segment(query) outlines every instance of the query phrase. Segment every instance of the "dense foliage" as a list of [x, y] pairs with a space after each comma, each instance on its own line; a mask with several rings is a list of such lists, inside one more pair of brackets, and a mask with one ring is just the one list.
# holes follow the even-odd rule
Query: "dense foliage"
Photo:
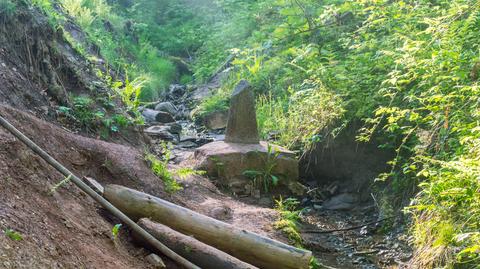
[[[397, 156], [391, 162], [391, 172], [380, 175], [377, 180], [386, 182], [385, 195], [390, 204], [403, 205], [419, 190], [407, 210], [413, 217], [414, 242], [418, 248], [413, 263], [421, 268], [442, 267], [460, 267], [471, 268], [480, 264], [479, 228], [480, 224], [479, 129], [479, 97], [478, 78], [480, 74], [479, 44], [480, 16], [478, 3], [474, 1], [295, 1], [271, 0], [257, 2], [254, 8], [258, 25], [247, 40], [247, 45], [236, 50], [235, 71], [230, 80], [245, 78], [252, 82], [259, 97], [258, 115], [263, 134], [273, 131], [279, 132], [279, 142], [291, 147], [321, 140], [326, 135], [334, 135], [350, 122], [360, 120], [366, 123], [357, 136], [360, 141], [368, 141], [374, 136], [384, 141], [383, 146], [395, 149]], [[213, 96], [217, 103], [222, 104], [220, 97]], [[229, 96], [220, 90], [219, 96]]]
[[[141, 0], [137, 1], [73, 0], [31, 0], [34, 4], [49, 12], [53, 24], [65, 18], [54, 8], [57, 3], [88, 33], [88, 42], [69, 37], [76, 49], [94, 61], [87, 42], [94, 43], [102, 56], [113, 66], [144, 87], [141, 97], [131, 91], [124, 101], [152, 100], [171, 82], [200, 82], [208, 79], [228, 55], [234, 55], [233, 70], [217, 93], [203, 102], [198, 109], [203, 113], [226, 108], [230, 91], [240, 78], [250, 81], [258, 97], [258, 118], [263, 138], [275, 132], [278, 143], [293, 148], [301, 148], [334, 136], [352, 122], [365, 122], [364, 127], [357, 132], [359, 141], [369, 142], [374, 136], [387, 148], [395, 150], [397, 155], [390, 163], [392, 171], [378, 176], [389, 204], [409, 205], [406, 210], [412, 217], [412, 232], [417, 251], [412, 263], [419, 268], [476, 268], [480, 262], [480, 115], [478, 79], [480, 75], [480, 6], [475, 0], [407, 0], [403, 1], [369, 0], [344, 1], [336, 0], [214, 0]], [[11, 1], [1, 0], [0, 14], [11, 14], [15, 6]]]

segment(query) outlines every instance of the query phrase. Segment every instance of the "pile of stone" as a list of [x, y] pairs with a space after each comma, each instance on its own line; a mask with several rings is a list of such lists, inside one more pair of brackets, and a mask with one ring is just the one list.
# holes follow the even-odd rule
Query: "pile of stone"
[[149, 105], [142, 110], [142, 116], [144, 117], [146, 126], [144, 133], [151, 137], [154, 143], [165, 141], [172, 142], [176, 147], [185, 149], [194, 148], [213, 141], [213, 138], [203, 135], [199, 135], [195, 126], [190, 119], [190, 111], [187, 106], [191, 98], [191, 92], [183, 85], [174, 84], [170, 86], [161, 101]]

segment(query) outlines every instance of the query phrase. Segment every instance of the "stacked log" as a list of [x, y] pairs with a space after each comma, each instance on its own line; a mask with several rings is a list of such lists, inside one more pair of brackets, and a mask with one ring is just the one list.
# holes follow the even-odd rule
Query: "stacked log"
[[219, 250], [201, 242], [192, 237], [180, 233], [162, 224], [154, 222], [148, 219], [144, 218], [138, 221], [139, 225], [160, 241], [175, 252], [198, 266], [202, 268], [231, 269], [258, 269], [258, 268], [246, 263]]
[[104, 194], [105, 198], [133, 219], [147, 218], [165, 225], [185, 235], [191, 235], [196, 239], [219, 250], [229, 254], [249, 264], [265, 269], [299, 269], [308, 268], [313, 254], [310, 251], [299, 249], [269, 238], [238, 228], [234, 226], [200, 214], [156, 197], [131, 189], [117, 185], [106, 185]]

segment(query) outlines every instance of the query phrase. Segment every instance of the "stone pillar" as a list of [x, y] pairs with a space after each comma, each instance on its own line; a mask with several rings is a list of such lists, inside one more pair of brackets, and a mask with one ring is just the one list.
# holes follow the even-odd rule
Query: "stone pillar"
[[255, 100], [254, 95], [249, 84], [246, 80], [242, 80], [237, 85], [231, 97], [229, 113], [225, 138], [225, 142], [231, 143], [254, 144], [259, 144], [259, 137], [257, 125], [255, 106]]

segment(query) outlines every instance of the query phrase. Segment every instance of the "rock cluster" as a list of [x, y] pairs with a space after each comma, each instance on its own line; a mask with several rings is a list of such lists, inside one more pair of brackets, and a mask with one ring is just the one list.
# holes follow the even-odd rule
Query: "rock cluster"
[[[170, 86], [159, 101], [148, 105], [141, 109], [142, 115], [145, 120], [145, 127], [144, 132], [151, 140], [153, 144], [159, 144], [165, 141], [170, 142], [174, 145], [175, 150], [183, 151], [197, 147], [215, 140], [209, 133], [200, 132], [198, 128], [191, 120], [189, 107], [192, 100], [193, 91], [182, 85], [175, 84]], [[214, 122], [212, 124], [219, 124]]]

